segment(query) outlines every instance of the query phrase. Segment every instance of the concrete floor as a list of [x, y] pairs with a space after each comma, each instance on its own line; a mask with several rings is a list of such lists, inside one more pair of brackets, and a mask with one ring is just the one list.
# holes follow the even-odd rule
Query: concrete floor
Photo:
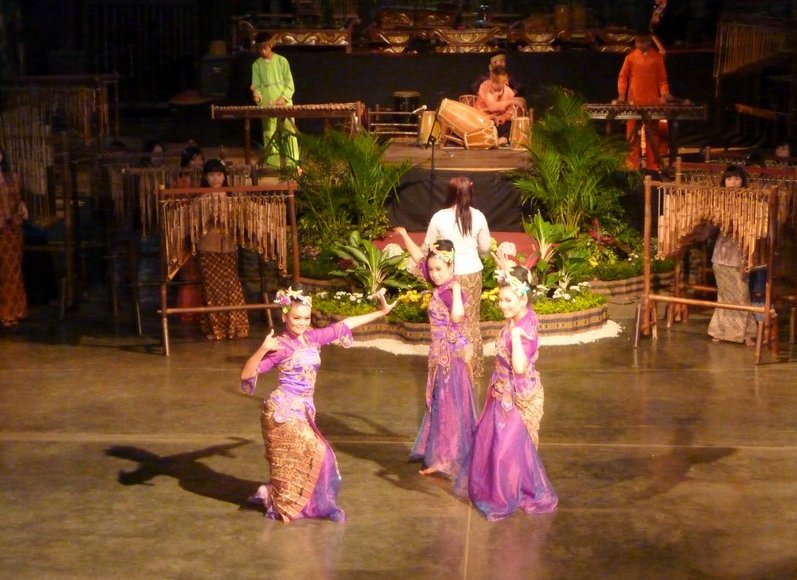
[[139, 339], [126, 323], [113, 328], [102, 308], [83, 307], [59, 323], [52, 307], [40, 307], [20, 327], [0, 332], [0, 514], [0, 578], [381, 578], [691, 578], [795, 578], [797, 568], [797, 351], [784, 343], [779, 360], [754, 367], [752, 349], [730, 344], [712, 344], [706, 335], [707, 317], [698, 315], [634, 349], [630, 345], [630, 307], [613, 309], [628, 329], [621, 337], [580, 346], [543, 348], [538, 362], [546, 388], [546, 412], [542, 427], [541, 456], [561, 500], [557, 513], [547, 516], [516, 515], [498, 523], [488, 523], [467, 504], [451, 496], [446, 480], [420, 477], [406, 460], [422, 411], [426, 358], [395, 355], [371, 349], [326, 348], [317, 390], [318, 424], [337, 452], [343, 483], [340, 500], [350, 522], [306, 521], [285, 525], [244, 506], [244, 500], [268, 476], [259, 429], [259, 402], [275, 383], [273, 374], [261, 379], [256, 399], [237, 394], [238, 370], [265, 330], [257, 323], [250, 340], [214, 343], [177, 329], [170, 358], [162, 357], [154, 325]]

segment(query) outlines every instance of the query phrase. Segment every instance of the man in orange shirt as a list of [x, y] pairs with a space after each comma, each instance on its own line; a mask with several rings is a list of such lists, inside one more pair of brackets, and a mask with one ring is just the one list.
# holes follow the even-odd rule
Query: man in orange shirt
[[[632, 105], [646, 106], [666, 103], [671, 100], [663, 55], [659, 52], [651, 48], [651, 40], [649, 36], [639, 35], [635, 39], [635, 48], [626, 57], [618, 77], [618, 103], [627, 102]], [[649, 121], [643, 123], [646, 136], [647, 149], [646, 160], [646, 169], [655, 170], [660, 169], [659, 154], [667, 154], [667, 133], [666, 122]], [[637, 169], [640, 167], [641, 143], [637, 121], [632, 120], [627, 123], [626, 137], [630, 148], [626, 163], [629, 168]]]

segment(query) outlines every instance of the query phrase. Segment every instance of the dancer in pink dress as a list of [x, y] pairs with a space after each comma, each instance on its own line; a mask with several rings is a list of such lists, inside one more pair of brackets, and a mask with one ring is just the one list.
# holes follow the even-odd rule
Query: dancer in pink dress
[[275, 338], [273, 329], [243, 366], [241, 373], [241, 391], [254, 395], [258, 375], [276, 367], [279, 373], [278, 386], [265, 400], [261, 420], [266, 455], [270, 468], [270, 482], [260, 487], [250, 501], [264, 506], [269, 517], [287, 522], [303, 518], [325, 518], [340, 522], [345, 521], [345, 512], [336, 505], [341, 480], [334, 453], [315, 423], [315, 408], [313, 399], [317, 372], [320, 365], [320, 347], [335, 341], [348, 348], [353, 342], [351, 329], [386, 316], [395, 304], [387, 304], [382, 293], [378, 294], [380, 310], [348, 318], [324, 328], [316, 329], [310, 327], [312, 299], [302, 291], [290, 289], [277, 292], [277, 302], [283, 305], [284, 333]]
[[496, 341], [496, 362], [484, 409], [477, 425], [475, 438], [464, 467], [455, 484], [455, 494], [469, 497], [477, 509], [491, 522], [508, 516], [518, 509], [528, 513], [546, 513], [554, 511], [559, 500], [549, 481], [537, 450], [539, 426], [543, 411], [543, 388], [534, 366], [538, 353], [538, 323], [535, 313], [528, 303], [530, 280], [528, 269], [519, 266], [508, 269], [502, 269], [497, 272], [499, 287], [499, 304], [506, 322]]
[[476, 419], [472, 383], [472, 370], [469, 366], [471, 345], [466, 338], [462, 327], [465, 317], [465, 294], [458, 280], [454, 276], [454, 244], [448, 240], [437, 240], [430, 245], [428, 255], [424, 256], [422, 251], [411, 239], [403, 227], [394, 229], [402, 238], [411, 256], [420, 266], [426, 280], [435, 286], [428, 309], [431, 331], [431, 338], [426, 389], [426, 411], [410, 456], [410, 460], [421, 460], [425, 467], [419, 472], [423, 475], [434, 473], [453, 478], [460, 472], [471, 445]]

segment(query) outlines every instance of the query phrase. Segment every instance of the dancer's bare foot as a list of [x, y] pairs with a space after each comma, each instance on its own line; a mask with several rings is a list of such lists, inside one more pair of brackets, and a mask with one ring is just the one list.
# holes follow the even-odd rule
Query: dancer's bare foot
[[420, 469], [418, 473], [423, 476], [429, 475], [435, 473], [435, 469], [431, 467], [426, 467], [428, 468]]

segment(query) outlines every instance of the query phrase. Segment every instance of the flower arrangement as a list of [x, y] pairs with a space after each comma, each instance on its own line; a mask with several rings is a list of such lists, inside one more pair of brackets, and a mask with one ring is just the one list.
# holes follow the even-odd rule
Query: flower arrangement
[[364, 293], [354, 293], [341, 290], [336, 292], [326, 291], [321, 291], [312, 294], [313, 306], [314, 309], [327, 314], [346, 316], [350, 316], [368, 313], [374, 310], [374, 304], [368, 299]]
[[[601, 306], [607, 301], [606, 296], [592, 292], [586, 281], [572, 286], [566, 292], [559, 289], [555, 291], [553, 296], [547, 297], [547, 288], [539, 286], [531, 290], [530, 297], [534, 309], [537, 314], [556, 314], [581, 311]], [[372, 311], [375, 306], [364, 293], [340, 291], [320, 291], [312, 295], [314, 309], [325, 314], [344, 316], [358, 315]], [[397, 303], [387, 320], [420, 323], [428, 323], [428, 309], [432, 291], [411, 289], [403, 292], [394, 298]], [[503, 314], [498, 306], [498, 297], [499, 289], [495, 287], [481, 292], [481, 318], [482, 322], [493, 321], [503, 321]]]

